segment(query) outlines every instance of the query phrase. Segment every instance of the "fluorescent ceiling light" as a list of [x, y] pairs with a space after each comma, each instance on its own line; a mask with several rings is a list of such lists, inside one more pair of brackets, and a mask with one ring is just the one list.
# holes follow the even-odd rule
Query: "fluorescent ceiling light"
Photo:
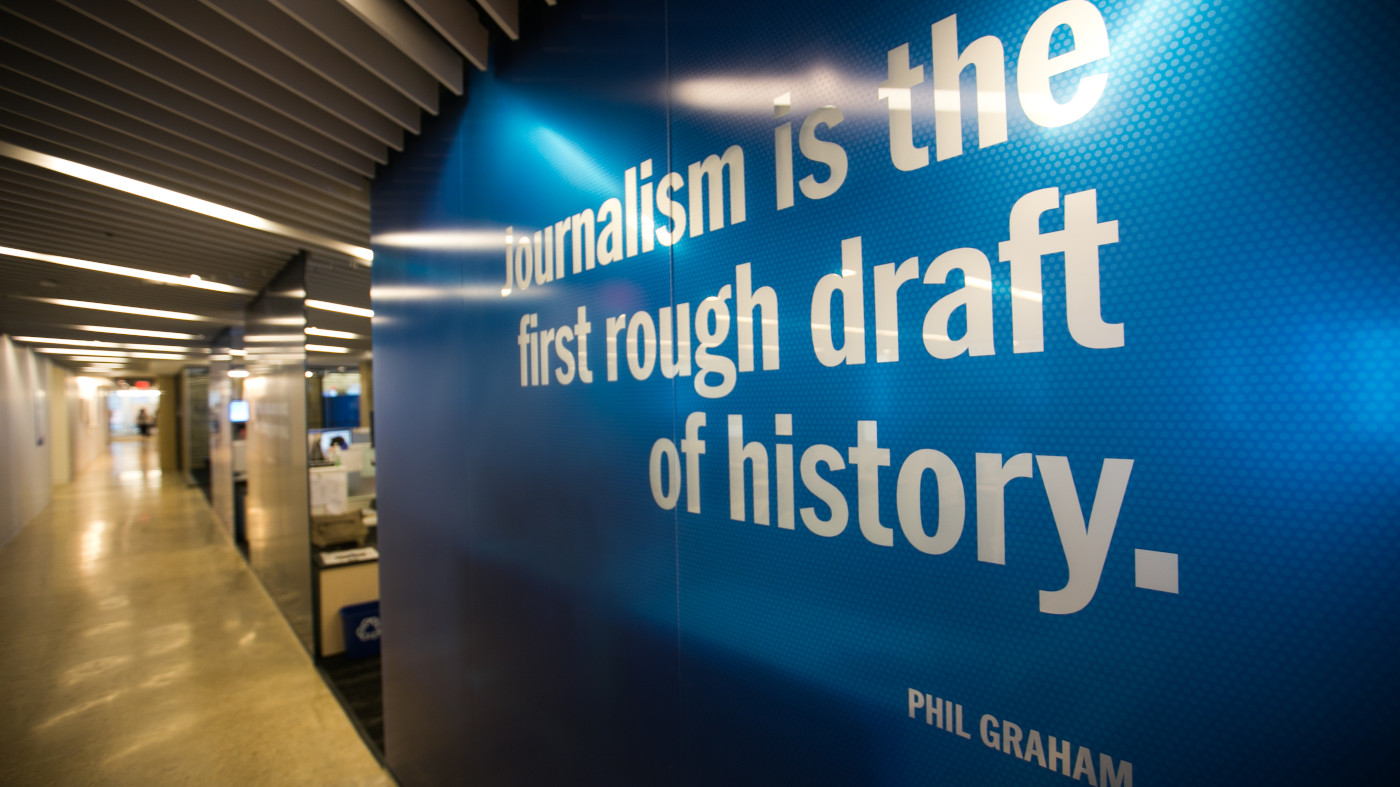
[[129, 306], [64, 299], [26, 296], [12, 296], [25, 300], [79, 308], [180, 320], [208, 322], [221, 322], [213, 318], [187, 313], [141, 308]]
[[38, 353], [95, 356], [129, 357], [128, 352], [113, 350], [64, 348], [44, 347], [33, 350]]
[[323, 301], [311, 299], [304, 300], [305, 306], [312, 308], [357, 316], [372, 318], [374, 314], [373, 310], [339, 304]]
[[74, 325], [69, 327], [83, 331], [107, 334], [125, 335], [182, 340], [195, 340], [204, 339], [203, 335], [161, 331], [87, 325]]
[[76, 268], [125, 276], [176, 285], [221, 292], [252, 295], [254, 291], [229, 285], [206, 281], [194, 276], [185, 277], [128, 267], [0, 246], [0, 255], [45, 262]]
[[252, 344], [277, 343], [296, 343], [304, 340], [304, 335], [296, 333], [290, 333], [286, 334], [248, 334], [244, 336], [244, 342]]
[[228, 377], [233, 378], [245, 378], [249, 376], [249, 372], [247, 370], [239, 369], [234, 369], [227, 372]]
[[110, 350], [65, 348], [50, 348], [36, 348], [34, 352], [48, 354], [77, 356], [88, 359], [108, 360], [112, 358], [138, 358], [162, 360], [191, 360], [190, 356], [167, 353], [131, 352]]
[[373, 253], [370, 249], [349, 244], [195, 197], [110, 172], [0, 141], [0, 155], [148, 199], [242, 226], [306, 242], [350, 255], [368, 264], [373, 260]]
[[103, 356], [91, 356], [73, 355], [68, 358], [68, 360], [78, 362], [94, 362], [103, 363], [111, 361], [111, 358]]
[[314, 344], [305, 344], [305, 350], [313, 352], [342, 353], [348, 353], [350, 349], [343, 347]]
[[310, 335], [352, 340], [365, 338], [364, 335], [351, 332], [326, 329], [315, 327], [305, 327], [305, 333]]
[[36, 344], [71, 345], [85, 347], [99, 347], [116, 349], [158, 351], [173, 352], [178, 351], [203, 354], [208, 353], [208, 349], [169, 345], [120, 343], [95, 340], [79, 340], [23, 336], [13, 336], [13, 340]]

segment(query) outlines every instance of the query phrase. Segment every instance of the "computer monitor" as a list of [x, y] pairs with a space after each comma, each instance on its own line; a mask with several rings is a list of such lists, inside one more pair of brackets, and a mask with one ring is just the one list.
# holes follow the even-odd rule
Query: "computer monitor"
[[310, 434], [315, 435], [315, 440], [323, 456], [328, 456], [332, 441], [338, 437], [343, 440], [343, 444], [347, 448], [351, 445], [353, 436], [351, 429], [329, 429], [309, 430]]
[[229, 406], [229, 421], [232, 423], [245, 423], [249, 420], [250, 414], [250, 410], [249, 403], [245, 400], [231, 400]]

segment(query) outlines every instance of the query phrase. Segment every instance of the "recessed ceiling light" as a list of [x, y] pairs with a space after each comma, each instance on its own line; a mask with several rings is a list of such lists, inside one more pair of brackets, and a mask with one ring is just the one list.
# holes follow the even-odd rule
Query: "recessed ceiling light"
[[122, 305], [53, 298], [46, 298], [27, 296], [12, 296], [25, 300], [86, 309], [132, 314], [178, 320], [209, 322], [221, 322], [217, 319], [188, 313], [142, 308]]
[[357, 316], [372, 318], [374, 314], [373, 310], [328, 302], [319, 300], [308, 299], [304, 301], [305, 306], [312, 308]]
[[221, 292], [252, 295], [254, 291], [220, 283], [203, 281], [197, 276], [184, 277], [122, 266], [7, 247], [0, 246], [0, 255], [50, 263], [75, 268], [125, 276], [175, 285], [191, 287]]
[[370, 249], [349, 244], [248, 213], [113, 173], [4, 142], [0, 142], [0, 155], [138, 196], [249, 228], [303, 241], [350, 255], [368, 264], [373, 260], [373, 253]]
[[361, 334], [345, 331], [332, 330], [309, 326], [305, 328], [305, 333], [311, 335], [352, 340], [366, 338]]
[[182, 340], [195, 340], [204, 339], [203, 335], [163, 331], [88, 325], [74, 325], [69, 327], [82, 331], [121, 335], [139, 336], [155, 338], [162, 338]]
[[305, 344], [305, 350], [313, 352], [342, 353], [348, 353], [350, 349], [343, 347], [314, 344]]

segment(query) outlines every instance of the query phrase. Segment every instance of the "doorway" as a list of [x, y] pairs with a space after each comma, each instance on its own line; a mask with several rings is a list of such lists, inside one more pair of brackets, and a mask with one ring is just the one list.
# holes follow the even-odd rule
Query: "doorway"
[[161, 401], [161, 391], [152, 387], [142, 388], [131, 387], [114, 390], [108, 394], [109, 434], [112, 440], [135, 440], [153, 436], [156, 431], [157, 417]]

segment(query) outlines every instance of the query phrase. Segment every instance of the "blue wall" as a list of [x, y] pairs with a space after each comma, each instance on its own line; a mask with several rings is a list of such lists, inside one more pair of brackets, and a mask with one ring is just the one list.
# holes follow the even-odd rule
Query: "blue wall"
[[[616, 1], [531, 9], [522, 43], [496, 42], [493, 66], [375, 181], [374, 306], [388, 760], [403, 783], [596, 784], [1057, 784], [1312, 784], [1371, 773], [1395, 730], [1400, 484], [1400, 275], [1395, 227], [1397, 155], [1387, 100], [1397, 12], [1299, 3], [1145, 2], [851, 4]], [[670, 248], [621, 222], [618, 260], [597, 216], [592, 269], [567, 240], [542, 284], [544, 229], [615, 199], [667, 207], [647, 198], [674, 171], [688, 232]], [[694, 165], [737, 146], [743, 150], [743, 217], [722, 194], [723, 220], [694, 235]], [[647, 340], [687, 304], [691, 366], [666, 376], [667, 343]], [[940, 76], [968, 48], [982, 58], [955, 95]], [[961, 95], [961, 153], [934, 104]], [[1089, 61], [1036, 87], [1036, 62]], [[609, 380], [607, 319], [621, 316], [615, 371]], [[549, 385], [540, 384], [539, 348], [549, 347]], [[791, 177], [781, 168], [784, 132], [791, 134]], [[1005, 91], [1005, 141], [993, 103]], [[751, 369], [738, 345], [752, 335]]]
[[322, 409], [322, 428], [340, 427], [345, 428], [357, 428], [360, 424], [360, 395], [327, 396], [321, 399]]

